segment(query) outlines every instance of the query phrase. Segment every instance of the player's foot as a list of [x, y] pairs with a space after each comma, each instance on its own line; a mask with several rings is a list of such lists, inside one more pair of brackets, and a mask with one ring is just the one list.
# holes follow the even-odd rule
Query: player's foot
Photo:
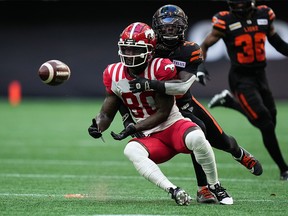
[[233, 96], [232, 95], [229, 91], [230, 90], [225, 89], [220, 93], [213, 96], [213, 97], [208, 104], [208, 108], [212, 108], [218, 106], [226, 106], [229, 101], [233, 100]]
[[187, 193], [182, 189], [178, 187], [174, 189], [172, 188], [169, 189], [169, 193], [171, 194], [171, 198], [175, 200], [175, 202], [179, 205], [189, 205], [192, 199], [188, 193]]
[[233, 203], [233, 199], [226, 191], [226, 189], [221, 186], [220, 183], [218, 183], [214, 185], [209, 185], [209, 188], [212, 193], [216, 196], [218, 201], [219, 201], [220, 204], [227, 205], [232, 205]]
[[262, 166], [260, 162], [251, 154], [247, 151], [241, 147], [243, 154], [241, 158], [242, 159], [233, 158], [247, 168], [251, 173], [257, 176], [261, 175], [263, 172]]
[[288, 170], [286, 171], [281, 173], [280, 178], [280, 180], [287, 181], [288, 181]]
[[197, 194], [196, 199], [198, 203], [205, 203], [210, 204], [217, 203], [217, 200], [214, 194], [212, 193], [211, 192], [208, 188], [209, 187], [203, 186], [200, 191], [197, 191]]

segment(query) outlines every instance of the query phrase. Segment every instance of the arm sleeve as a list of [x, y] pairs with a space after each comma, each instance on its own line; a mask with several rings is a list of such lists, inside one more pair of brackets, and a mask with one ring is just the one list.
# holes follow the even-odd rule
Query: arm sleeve
[[190, 88], [193, 83], [196, 79], [196, 76], [194, 75], [192, 75], [191, 78], [184, 82], [179, 82], [175, 83], [169, 82], [165, 82], [165, 93], [168, 95], [182, 95], [186, 93]]
[[268, 38], [269, 43], [274, 47], [277, 51], [286, 56], [288, 56], [288, 43], [286, 43], [276, 32], [273, 36], [269, 37]]

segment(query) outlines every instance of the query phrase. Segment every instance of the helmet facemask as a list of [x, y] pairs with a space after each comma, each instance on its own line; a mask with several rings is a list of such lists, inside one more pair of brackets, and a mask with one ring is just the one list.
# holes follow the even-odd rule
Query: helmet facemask
[[140, 42], [136, 42], [133, 40], [125, 40], [127, 41], [120, 40], [118, 43], [119, 50], [118, 53], [120, 57], [121, 62], [127, 67], [137, 67], [142, 65], [150, 60], [151, 60], [153, 53], [153, 46], [144, 42], [138, 41]]
[[185, 33], [188, 27], [188, 19], [183, 10], [177, 6], [173, 5], [166, 5], [157, 10], [153, 17], [152, 23], [152, 27], [156, 33], [158, 37], [159, 40], [166, 46], [170, 47], [174, 47], [178, 45], [183, 41], [185, 40]]
[[120, 39], [118, 43], [118, 49], [119, 47], [118, 53], [120, 57], [121, 62], [127, 67], [136, 69], [136, 67], [143, 68], [153, 57], [154, 52], [157, 40], [156, 39], [155, 33], [151, 27], [144, 23], [139, 22], [135, 22], [126, 27], [120, 35]]

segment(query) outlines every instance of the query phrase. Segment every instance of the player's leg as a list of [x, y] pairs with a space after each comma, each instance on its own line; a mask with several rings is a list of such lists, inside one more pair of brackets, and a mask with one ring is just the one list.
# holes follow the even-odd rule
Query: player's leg
[[[213, 193], [209, 190], [205, 172], [203, 170], [200, 164], [196, 161], [194, 153], [190, 153], [191, 157], [194, 168], [196, 178], [198, 187], [197, 190], [196, 194], [196, 198], [197, 202], [202, 203], [209, 203], [214, 204], [212, 203], [218, 202], [217, 201]], [[182, 110], [180, 109], [182, 115], [185, 117], [190, 119], [199, 126], [200, 126], [203, 132], [206, 133], [206, 128], [204, 123], [198, 118], [188, 109]]]
[[[186, 120], [179, 120], [167, 129], [165, 131], [162, 135], [163, 142], [167, 144], [168, 142], [178, 153], [188, 153], [193, 151], [197, 162], [201, 165], [206, 175], [209, 188], [215, 195], [221, 204], [233, 204], [233, 200], [226, 191], [221, 185], [218, 179], [218, 174], [215, 159], [214, 153], [211, 146], [205, 136], [202, 130], [194, 123], [190, 121]], [[183, 139], [179, 139], [180, 136]], [[170, 144], [168, 138], [170, 138]]]
[[[260, 79], [263, 82], [257, 87], [254, 85], [250, 85], [246, 83], [238, 87], [236, 93], [240, 103], [245, 111], [246, 111], [246, 115], [251, 124], [258, 128], [261, 132], [264, 144], [271, 157], [279, 168], [280, 172], [280, 180], [288, 180], [286, 172], [288, 172], [288, 168], [287, 164], [284, 159], [280, 149], [275, 129], [276, 117], [276, 106], [271, 92], [268, 86], [265, 74], [261, 74], [263, 75], [255, 77], [255, 83], [259, 83]], [[258, 90], [259, 87], [262, 90]]]
[[169, 148], [162, 143], [157, 139], [150, 137], [145, 138], [141, 138], [134, 141], [130, 141], [126, 146], [124, 150], [124, 154], [133, 164], [138, 173], [146, 179], [167, 192], [171, 194], [171, 198], [175, 200], [178, 205], [189, 205], [191, 201], [191, 196], [182, 189], [173, 184], [162, 172], [159, 167], [156, 163], [161, 163], [166, 161], [173, 157], [176, 153], [173, 149]]
[[209, 111], [193, 97], [192, 98], [193, 114], [199, 118], [203, 121], [206, 127], [206, 137], [212, 146], [213, 147], [222, 150], [231, 154], [233, 158], [244, 166], [252, 173], [257, 176], [262, 174], [263, 170], [260, 162], [250, 153], [239, 145], [234, 137], [226, 134], [218, 123]]

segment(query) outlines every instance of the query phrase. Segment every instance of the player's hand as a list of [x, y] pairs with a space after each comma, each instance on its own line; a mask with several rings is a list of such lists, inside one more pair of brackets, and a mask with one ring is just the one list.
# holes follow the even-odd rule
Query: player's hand
[[207, 80], [206, 81], [206, 76], [204, 72], [197, 72], [196, 76], [197, 76], [196, 80], [201, 84], [205, 86], [206, 86]]
[[196, 80], [197, 81], [204, 86], [206, 86], [207, 80], [210, 80], [210, 77], [208, 72], [203, 63], [199, 65], [197, 70], [196, 77], [197, 77]]
[[115, 140], [120, 140], [124, 139], [130, 135], [134, 134], [136, 133], [136, 129], [134, 125], [135, 124], [131, 124], [129, 125], [122, 131], [118, 134], [114, 133], [112, 130], [111, 135]]
[[151, 85], [151, 80], [147, 79], [142, 77], [136, 76], [136, 78], [130, 81], [129, 80], [130, 89], [132, 92], [133, 93], [141, 92], [143, 91], [147, 91], [151, 89], [150, 87]]
[[102, 135], [101, 131], [99, 131], [98, 126], [96, 122], [96, 120], [94, 117], [92, 120], [92, 124], [88, 129], [88, 131], [90, 135], [91, 136], [96, 139], [101, 137]]
[[[131, 124], [133, 124], [134, 126], [135, 123], [133, 119], [132, 118], [129, 113], [125, 113], [122, 117], [123, 124], [125, 128], [129, 126]], [[144, 132], [138, 131], [140, 132], [137, 132], [133, 134], [130, 135], [134, 138], [136, 137], [137, 138], [145, 137], [146, 136], [142, 133]]]

